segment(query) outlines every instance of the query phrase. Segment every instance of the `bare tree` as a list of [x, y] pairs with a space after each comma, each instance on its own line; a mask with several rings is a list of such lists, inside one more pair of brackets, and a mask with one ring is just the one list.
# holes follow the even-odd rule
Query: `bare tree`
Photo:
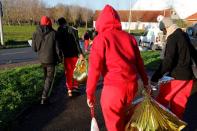
[[93, 11], [87, 8], [81, 8], [81, 12], [82, 20], [85, 21], [86, 27], [87, 30], [88, 22], [91, 18], [93, 15]]
[[46, 8], [45, 4], [41, 2], [43, 1], [41, 0], [2, 0], [4, 16], [3, 18], [5, 23], [9, 25], [12, 24], [18, 24], [20, 25], [25, 22], [26, 23], [38, 22], [39, 21], [41, 16], [44, 15], [46, 15], [52, 18], [53, 19], [57, 19], [60, 17], [64, 17], [69, 23], [73, 23], [75, 25], [78, 20], [81, 20], [86, 23], [86, 29], [87, 27], [88, 21], [89, 21], [93, 14], [93, 11], [89, 9], [82, 7], [74, 5], [67, 5], [59, 4], [54, 7], [50, 8]]
[[80, 17], [80, 7], [79, 6], [75, 6], [71, 5], [69, 8], [69, 11], [71, 15], [70, 14], [71, 21], [75, 26], [76, 24], [77, 19]]
[[65, 14], [65, 16], [64, 16], [67, 21], [70, 22], [71, 20], [71, 15], [73, 14], [71, 14], [69, 6], [66, 6], [65, 9], [66, 9]]
[[10, 25], [10, 14], [11, 2], [13, 1], [9, 0], [4, 0], [2, 1], [3, 9], [3, 13], [4, 17], [3, 17], [5, 21], [6, 24]]
[[56, 15], [56, 19], [60, 17], [66, 16], [65, 15], [66, 13], [66, 9], [64, 5], [60, 4], [56, 6], [56, 14], [55, 12]]
[[32, 6], [31, 11], [32, 15], [30, 16], [32, 16], [32, 20], [35, 21], [35, 22], [40, 20], [41, 16], [48, 14], [47, 13], [47, 11], [43, 3], [41, 2], [39, 1], [41, 0], [33, 0], [32, 2]]

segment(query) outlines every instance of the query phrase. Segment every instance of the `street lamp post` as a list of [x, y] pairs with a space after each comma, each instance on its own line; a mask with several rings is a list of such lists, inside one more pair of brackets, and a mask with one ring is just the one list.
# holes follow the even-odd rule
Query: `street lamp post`
[[2, 47], [4, 45], [3, 34], [3, 26], [2, 22], [3, 12], [2, 2], [0, 0], [0, 31], [1, 43]]

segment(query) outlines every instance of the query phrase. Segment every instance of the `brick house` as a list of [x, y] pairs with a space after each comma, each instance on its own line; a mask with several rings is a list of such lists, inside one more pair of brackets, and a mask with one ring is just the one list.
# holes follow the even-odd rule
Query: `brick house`
[[186, 21], [188, 25], [192, 25], [196, 23], [197, 23], [197, 13], [195, 13], [191, 15], [186, 18], [185, 21]]
[[[157, 17], [160, 15], [167, 16], [165, 17], [170, 17], [176, 19], [180, 18], [179, 17], [173, 9], [166, 9], [164, 10], [131, 10], [131, 14], [130, 21], [132, 22], [129, 22], [129, 17], [130, 11], [128, 10], [117, 10], [117, 11], [119, 15], [121, 20], [122, 28], [125, 30], [129, 29], [129, 26], [131, 30], [138, 29], [146, 29], [151, 27], [155, 27], [158, 26]], [[101, 11], [100, 10], [96, 10], [93, 19], [93, 25], [95, 28], [95, 23], [98, 16]]]

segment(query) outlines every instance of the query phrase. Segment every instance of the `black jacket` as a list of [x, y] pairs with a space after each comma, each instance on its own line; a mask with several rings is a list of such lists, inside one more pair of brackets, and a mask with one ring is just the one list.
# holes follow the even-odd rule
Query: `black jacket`
[[194, 59], [197, 64], [197, 53], [193, 46], [192, 45], [189, 38], [187, 34], [180, 29], [178, 29], [167, 38], [167, 42], [166, 47], [164, 59], [161, 64], [157, 71], [154, 73], [151, 79], [151, 81], [156, 82], [166, 73], [167, 73], [168, 71], [169, 75], [178, 80], [190, 80], [194, 78], [194, 77], [191, 66], [192, 63], [191, 60], [192, 55]]
[[65, 25], [58, 27], [57, 36], [57, 40], [61, 50], [62, 50], [63, 53], [65, 58], [68, 57], [76, 57], [80, 54], [82, 54], [82, 51], [79, 45], [78, 32], [77, 30], [72, 27]]
[[40, 62], [44, 64], [57, 64], [61, 59], [61, 53], [59, 49], [59, 47], [56, 40], [56, 34], [55, 30], [52, 29], [52, 27], [46, 26], [38, 26], [36, 30], [33, 35], [32, 42], [32, 47], [35, 52], [38, 52], [38, 57]]

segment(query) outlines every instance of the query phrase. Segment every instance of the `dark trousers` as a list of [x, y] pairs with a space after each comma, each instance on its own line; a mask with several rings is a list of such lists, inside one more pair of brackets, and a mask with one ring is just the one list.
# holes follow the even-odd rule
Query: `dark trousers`
[[43, 64], [42, 63], [42, 67], [44, 72], [44, 86], [42, 94], [42, 98], [47, 98], [48, 96], [48, 94], [53, 82], [55, 70], [55, 65]]
[[197, 80], [195, 80], [193, 87], [192, 92], [190, 96], [186, 105], [186, 108], [183, 116], [183, 120], [188, 124], [186, 128], [182, 131], [197, 131]]

